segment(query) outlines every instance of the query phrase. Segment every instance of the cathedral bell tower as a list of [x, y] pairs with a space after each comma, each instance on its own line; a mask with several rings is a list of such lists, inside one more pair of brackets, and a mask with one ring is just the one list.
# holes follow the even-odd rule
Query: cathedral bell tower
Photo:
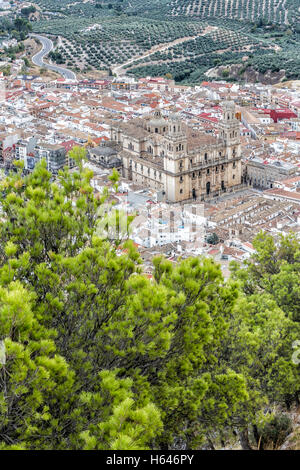
[[166, 196], [167, 200], [173, 202], [187, 198], [186, 194], [188, 182], [188, 177], [186, 173], [186, 170], [188, 166], [187, 157], [187, 137], [185, 129], [183, 129], [182, 122], [179, 116], [175, 114], [171, 114], [168, 119], [168, 124], [167, 132], [164, 136], [164, 169], [166, 172]]
[[[179, 116], [175, 114], [171, 114], [168, 120], [168, 130], [165, 136], [165, 153], [167, 160], [176, 162], [176, 160], [184, 158], [187, 153], [187, 138], [185, 133], [182, 128], [182, 123]], [[171, 162], [170, 169], [174, 167], [175, 172], [175, 167]]]
[[225, 101], [223, 105], [223, 118], [220, 124], [220, 135], [221, 139], [225, 141], [226, 147], [240, 144], [240, 124], [238, 120], [235, 116], [235, 106], [233, 101]]

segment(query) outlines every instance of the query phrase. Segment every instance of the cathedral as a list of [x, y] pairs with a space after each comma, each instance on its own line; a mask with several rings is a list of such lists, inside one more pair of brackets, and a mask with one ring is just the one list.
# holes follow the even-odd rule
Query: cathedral
[[239, 122], [235, 116], [235, 108], [233, 102], [228, 101], [223, 103], [223, 118], [219, 125], [218, 138], [195, 130], [183, 123], [178, 115], [172, 114], [165, 119], [158, 110], [153, 116], [141, 119], [137, 119], [124, 123], [111, 123], [111, 139], [120, 149], [117, 156], [121, 159], [123, 176], [139, 185], [152, 188], [160, 191], [167, 202], [178, 202], [190, 200], [202, 200], [219, 195], [241, 184], [241, 152]]

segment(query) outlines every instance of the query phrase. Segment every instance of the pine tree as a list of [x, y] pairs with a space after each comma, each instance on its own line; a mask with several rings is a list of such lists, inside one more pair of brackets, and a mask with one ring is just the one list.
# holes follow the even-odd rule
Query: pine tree
[[4, 359], [0, 365], [0, 449], [16, 449], [47, 448], [47, 441], [51, 442], [54, 447], [60, 448], [60, 442], [57, 438], [59, 431], [66, 424], [69, 405], [65, 400], [66, 396], [72, 399], [72, 388], [74, 384], [74, 374], [67, 365], [65, 359], [58, 354], [54, 341], [54, 332], [46, 329], [36, 319], [32, 311], [32, 305], [34, 301], [34, 295], [26, 290], [18, 280], [9, 284], [6, 288], [0, 288], [0, 334], [3, 344]]
[[[0, 263], [0, 332], [7, 351], [6, 364], [1, 370], [0, 442], [3, 448], [14, 446], [29, 449], [175, 449], [181, 446], [196, 449], [208, 441], [213, 446], [219, 440], [226, 440], [231, 432], [241, 432], [244, 437], [249, 425], [256, 425], [263, 406], [281, 402], [297, 392], [298, 369], [289, 360], [291, 340], [297, 336], [297, 309], [292, 304], [297, 298], [298, 246], [295, 240], [285, 241], [279, 247], [266, 245], [263, 238], [257, 242], [257, 253], [245, 269], [234, 268], [233, 278], [225, 283], [220, 267], [209, 259], [195, 258], [182, 261], [175, 265], [161, 257], [153, 259], [154, 277], [151, 281], [143, 274], [141, 258], [130, 240], [124, 240], [120, 229], [114, 240], [99, 231], [99, 224], [108, 228], [111, 215], [109, 197], [117, 188], [118, 174], [113, 171], [110, 187], [99, 197], [95, 196], [91, 183], [93, 173], [84, 166], [85, 150], [75, 148], [69, 156], [77, 162], [78, 170], [63, 169], [54, 182], [43, 161], [30, 175], [23, 177], [21, 169], [1, 182]], [[293, 286], [286, 296], [284, 288], [287, 281]], [[272, 286], [275, 282], [278, 287], [274, 293]], [[118, 213], [119, 226], [123, 214]]]

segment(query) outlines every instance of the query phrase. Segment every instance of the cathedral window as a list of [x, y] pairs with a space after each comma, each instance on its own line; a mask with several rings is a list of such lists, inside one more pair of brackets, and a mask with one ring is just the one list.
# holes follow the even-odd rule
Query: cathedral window
[[184, 182], [183, 181], [183, 177], [181, 175], [180, 179], [180, 183]]
[[206, 152], [204, 156], [206, 162], [207, 160], [207, 158], [208, 156]]
[[210, 172], [209, 168], [208, 170], [207, 168], [207, 174], [211, 173]]

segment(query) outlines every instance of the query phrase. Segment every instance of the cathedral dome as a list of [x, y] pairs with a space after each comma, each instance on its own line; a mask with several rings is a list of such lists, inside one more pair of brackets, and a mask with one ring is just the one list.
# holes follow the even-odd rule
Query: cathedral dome
[[166, 123], [165, 119], [161, 117], [162, 118], [154, 118], [149, 121], [150, 126], [157, 127], [165, 126], [166, 124]]

